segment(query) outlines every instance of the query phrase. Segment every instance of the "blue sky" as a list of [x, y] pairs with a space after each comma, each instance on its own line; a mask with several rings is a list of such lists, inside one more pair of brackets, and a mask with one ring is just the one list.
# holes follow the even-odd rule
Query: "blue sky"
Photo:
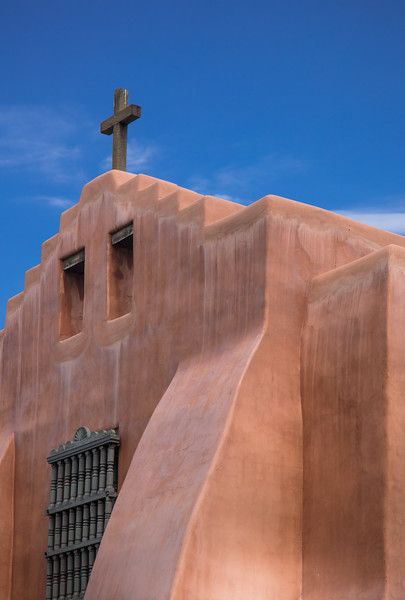
[[249, 203], [270, 192], [346, 213], [375, 225], [405, 234], [405, 2], [363, 0], [203, 1], [182, 0], [114, 3], [101, 0], [59, 2], [15, 0], [1, 3], [0, 73], [0, 171], [1, 195], [0, 246], [1, 256], [0, 327], [3, 322], [7, 299], [22, 289], [25, 270], [39, 263], [41, 242], [57, 232], [60, 212], [78, 200], [82, 185], [108, 168], [112, 138], [98, 134], [99, 122], [111, 114], [114, 87], [128, 87], [131, 101], [142, 105], [144, 116], [130, 127], [129, 171], [147, 173], [200, 191]]

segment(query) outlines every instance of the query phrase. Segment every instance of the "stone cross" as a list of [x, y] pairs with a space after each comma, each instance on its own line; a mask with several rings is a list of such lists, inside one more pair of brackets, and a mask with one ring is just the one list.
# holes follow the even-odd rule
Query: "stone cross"
[[133, 104], [128, 105], [128, 90], [121, 88], [116, 88], [114, 96], [114, 114], [110, 117], [102, 122], [100, 126], [100, 132], [107, 135], [113, 134], [113, 145], [112, 168], [124, 171], [126, 171], [127, 145], [127, 125], [141, 116], [141, 107]]

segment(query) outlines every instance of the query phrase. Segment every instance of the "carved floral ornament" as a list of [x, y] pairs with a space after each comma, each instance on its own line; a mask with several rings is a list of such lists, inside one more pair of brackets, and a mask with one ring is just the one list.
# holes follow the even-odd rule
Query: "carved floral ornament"
[[81, 441], [91, 436], [91, 433], [88, 427], [84, 426], [80, 426], [77, 430], [74, 436], [73, 441]]

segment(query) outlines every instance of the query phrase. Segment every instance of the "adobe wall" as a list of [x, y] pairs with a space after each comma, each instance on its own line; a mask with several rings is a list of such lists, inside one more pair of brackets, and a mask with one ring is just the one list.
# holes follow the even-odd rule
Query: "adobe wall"
[[[117, 172], [112, 172], [85, 187], [80, 204], [62, 216], [61, 233], [44, 244], [42, 264], [27, 273], [25, 291], [9, 302], [5, 330], [2, 334], [0, 423], [2, 433], [15, 432], [17, 456], [15, 471], [15, 522], [12, 579], [12, 598], [38, 599], [45, 594], [45, 563], [43, 555], [47, 545], [47, 521], [44, 513], [48, 503], [50, 470], [45, 459], [52, 448], [71, 438], [79, 425], [84, 424], [94, 430], [119, 425], [121, 441], [119, 482], [123, 481], [134, 451], [155, 408], [183, 359], [196, 353], [205, 342], [203, 338], [204, 267], [201, 247], [205, 224], [239, 209], [237, 205], [206, 198], [154, 179]], [[133, 219], [135, 236], [134, 308], [131, 314], [107, 322], [107, 257], [110, 233]], [[82, 247], [86, 248], [84, 327], [81, 333], [65, 340], [60, 340], [59, 329], [61, 259]], [[220, 335], [239, 336], [234, 317], [226, 301], [206, 307], [205, 316], [214, 328], [218, 326], [212, 313], [219, 309], [224, 321]], [[1, 563], [1, 577], [6, 579], [5, 566]], [[247, 326], [245, 318], [238, 327], [245, 331]], [[120, 198], [114, 194], [120, 186]], [[260, 309], [255, 319], [260, 321]]]
[[[79, 424], [95, 429], [119, 425], [122, 444], [120, 456], [120, 493], [101, 546], [86, 595], [87, 600], [138, 598], [142, 600], [230, 598], [237, 600], [248, 597], [296, 600], [302, 589], [302, 487], [303, 467], [300, 374], [300, 338], [305, 317], [308, 288], [313, 277], [394, 243], [405, 245], [402, 237], [378, 231], [316, 208], [269, 196], [248, 208], [196, 194], [159, 180], [112, 171], [86, 185], [79, 205], [62, 216], [61, 233], [44, 244], [42, 265], [27, 273], [25, 292], [9, 302], [6, 329], [2, 336], [0, 424], [2, 436], [15, 431], [16, 449], [12, 599], [36, 600], [44, 595], [47, 522], [45, 517], [50, 475], [46, 459], [50, 449], [71, 438]], [[107, 264], [109, 233], [134, 220], [135, 257], [133, 310], [128, 315], [107, 321]], [[85, 246], [86, 252], [84, 331], [63, 341], [59, 336], [61, 258]], [[4, 567], [0, 566], [0, 583], [9, 576]]]
[[12, 573], [14, 522], [14, 481], [15, 455], [14, 434], [2, 435], [0, 438], [0, 480], [1, 484], [0, 507], [0, 554], [1, 558], [0, 579], [0, 598], [8, 599], [11, 593]]
[[405, 597], [405, 576], [402, 559], [405, 547], [405, 413], [403, 405], [405, 377], [405, 343], [403, 333], [405, 318], [405, 249], [397, 246], [389, 246], [364, 258], [315, 279], [310, 297], [307, 322], [303, 339], [302, 388], [304, 435], [303, 598], [312, 600], [392, 599]]

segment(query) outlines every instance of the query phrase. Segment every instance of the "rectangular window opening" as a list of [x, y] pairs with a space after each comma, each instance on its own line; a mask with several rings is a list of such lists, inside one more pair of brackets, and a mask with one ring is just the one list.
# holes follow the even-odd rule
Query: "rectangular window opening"
[[132, 223], [111, 234], [111, 242], [109, 252], [108, 291], [108, 319], [114, 319], [128, 313], [132, 310], [133, 292], [133, 266], [134, 262], [133, 255], [133, 225]]
[[60, 335], [62, 339], [70, 337], [82, 331], [83, 325], [84, 295], [85, 257], [85, 251], [83, 249], [78, 252], [62, 260], [62, 279], [61, 302], [60, 327]]

